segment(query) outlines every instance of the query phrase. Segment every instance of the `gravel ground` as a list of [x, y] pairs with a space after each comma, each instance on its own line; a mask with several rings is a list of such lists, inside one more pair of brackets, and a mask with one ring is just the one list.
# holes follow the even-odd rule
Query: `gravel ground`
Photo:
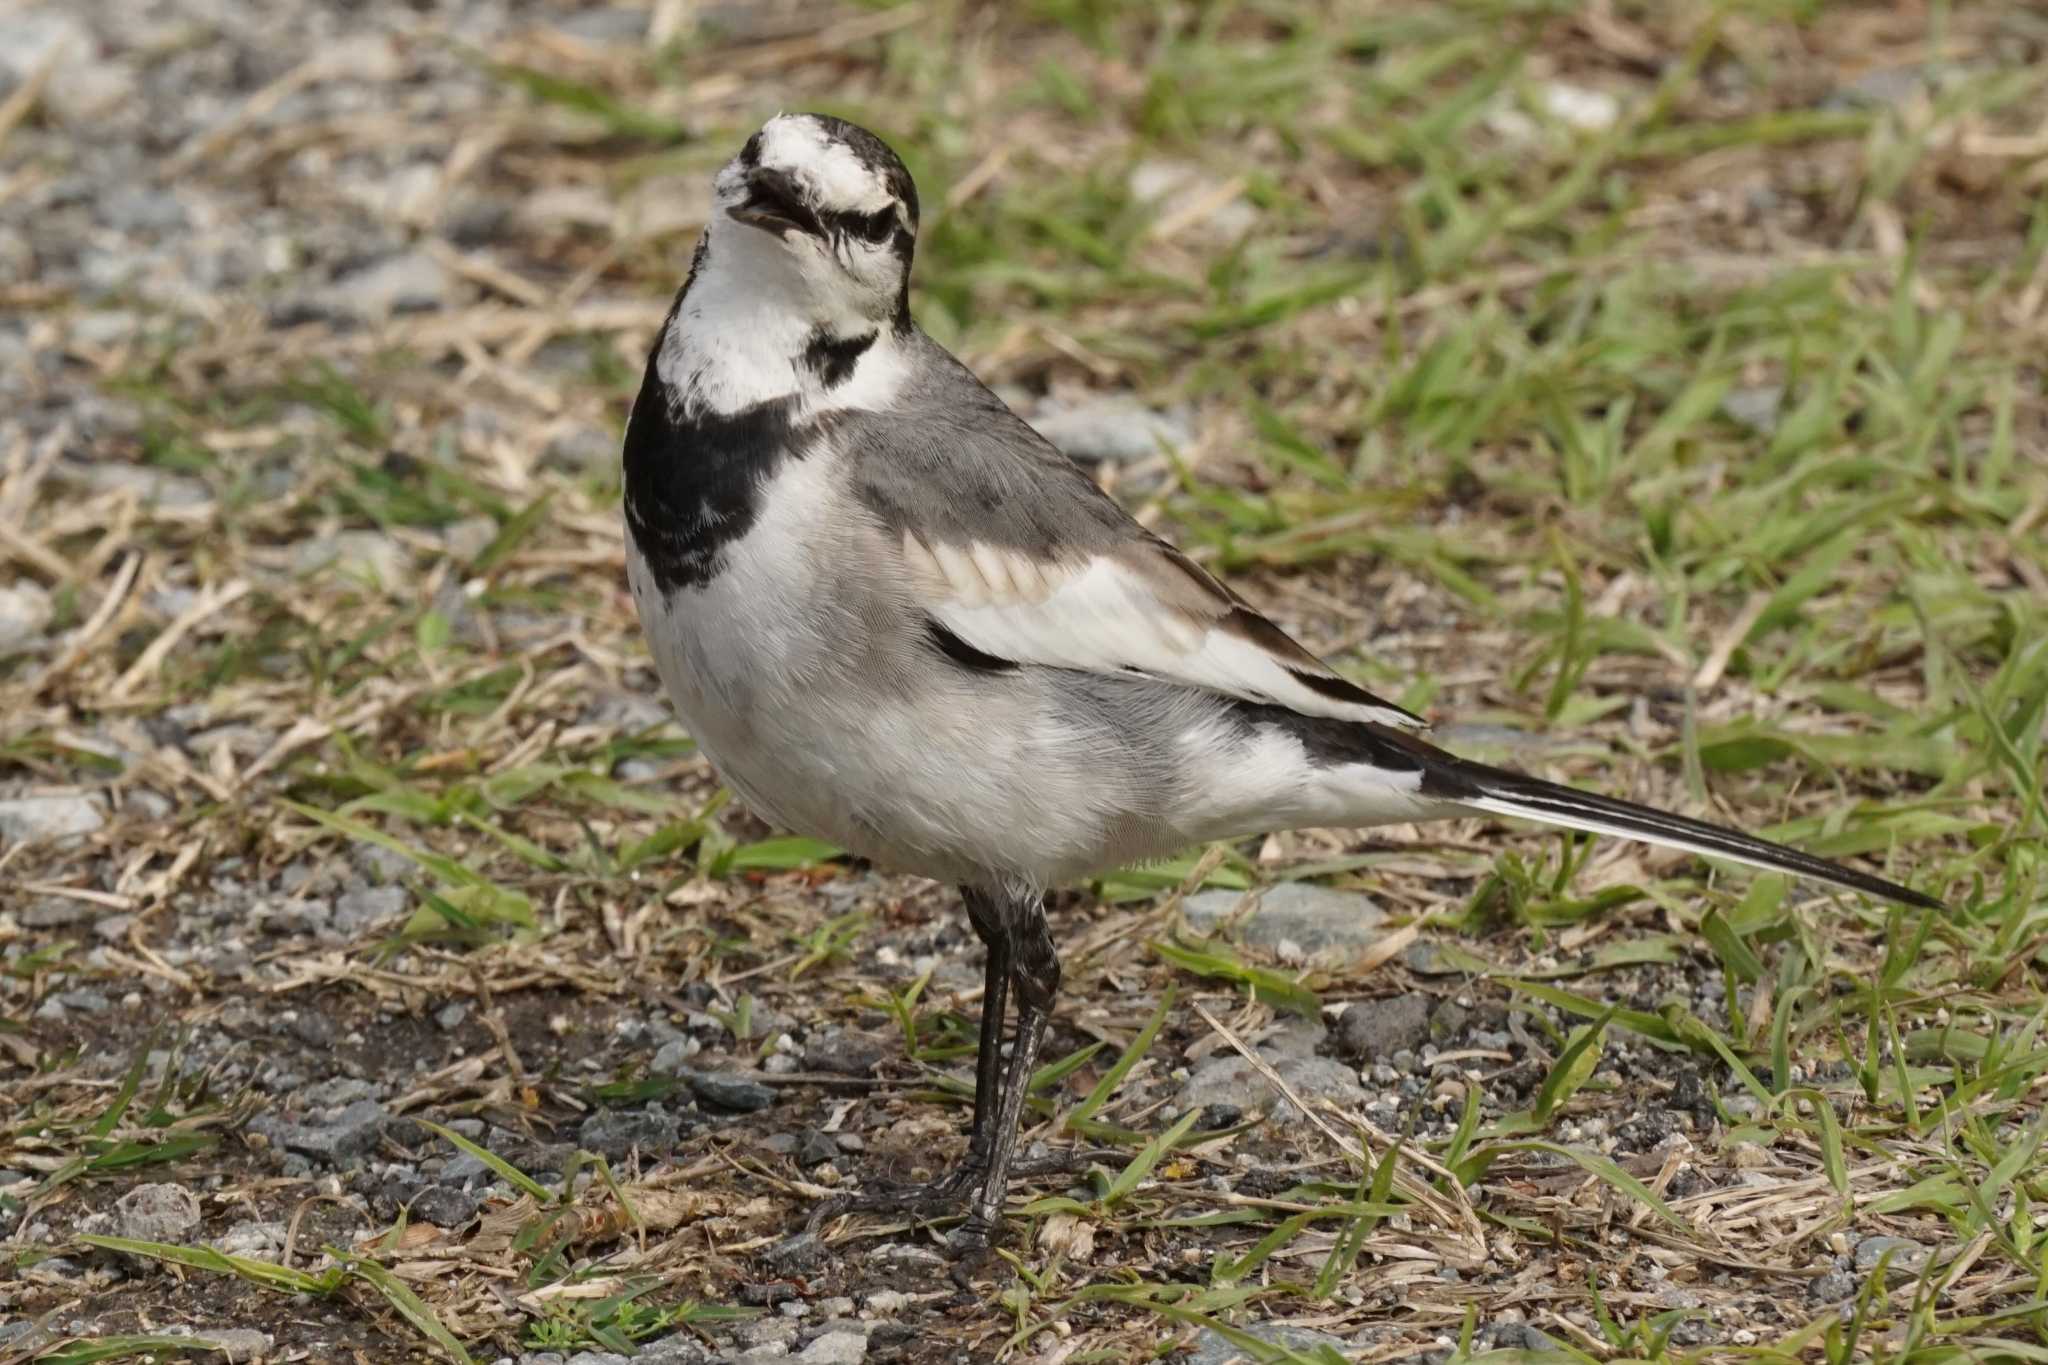
[[[1057, 900], [1070, 984], [1047, 1053], [1079, 1061], [1047, 1085], [1041, 1121], [1075, 1114], [1126, 1047], [1136, 1059], [1087, 1119], [1131, 1151], [1189, 1112], [1196, 1135], [1112, 1200], [1117, 1160], [1030, 1188], [1012, 1243], [1039, 1283], [953, 1285], [932, 1230], [858, 1222], [792, 1241], [809, 1204], [855, 1181], [918, 1178], [961, 1151], [980, 959], [948, 890], [800, 857], [731, 807], [717, 814], [727, 861], [685, 876], [618, 854], [709, 803], [715, 784], [667, 726], [618, 584], [611, 496], [620, 386], [662, 313], [715, 150], [640, 149], [629, 187], [560, 173], [634, 135], [623, 114], [593, 129], [508, 82], [505, 66], [611, 71], [693, 11], [740, 54], [723, 74], [713, 51], [649, 106], [691, 128], [738, 120], [756, 72], [821, 89], [843, 50], [906, 23], [905, 12], [787, 5], [320, 4], [263, 0], [77, 0], [0, 15], [0, 549], [0, 944], [5, 947], [0, 1360], [29, 1359], [63, 1338], [198, 1334], [233, 1359], [398, 1359], [429, 1350], [413, 1304], [480, 1358], [555, 1363], [694, 1362], [1134, 1359], [1177, 1345], [1203, 1365], [1252, 1349], [1211, 1322], [1237, 1304], [1105, 1293], [1043, 1321], [1034, 1307], [1083, 1285], [1230, 1287], [1215, 1266], [1248, 1250], [1245, 1223], [1366, 1194], [1353, 1154], [1403, 1146], [1399, 1214], [1304, 1223], [1247, 1282], [1311, 1278], [1334, 1255], [1357, 1260], [1320, 1301], [1258, 1304], [1234, 1320], [1257, 1340], [1371, 1360], [1599, 1344], [1589, 1271], [1608, 1311], [1669, 1323], [1673, 1346], [1747, 1347], [1959, 1250], [1952, 1224], [1911, 1201], [1870, 1207], [1898, 1176], [1883, 1160], [1849, 1164], [1862, 1213], [1843, 1223], [1818, 1139], [1752, 1127], [1763, 1107], [1706, 1048], [1613, 1032], [1538, 1127], [1547, 1144], [1501, 1145], [1480, 1180], [1487, 1216], [1427, 1185], [1415, 1155], [1539, 1105], [1588, 999], [1663, 1018], [1772, 1017], [1769, 985], [1739, 988], [1686, 924], [1647, 902], [1548, 932], [1416, 933], [1419, 914], [1467, 904], [1493, 860], [1476, 824], [1420, 839], [1297, 834], [1252, 850], [1268, 868], [1355, 857], [1372, 888], [1284, 882], [1254, 906], [1235, 888]], [[1061, 444], [1131, 491], [1163, 478], [1158, 443], [1198, 444], [1220, 419], [1183, 399], [1061, 392], [991, 365]], [[1450, 598], [1389, 564], [1318, 569], [1313, 592], [1384, 605], [1391, 665], [1435, 658]], [[1314, 985], [1308, 1004], [1247, 994], [1242, 973], [1178, 970], [1147, 945], [1176, 929], [1238, 945], [1228, 959]], [[1454, 745], [1539, 766], [1576, 752], [1491, 724], [1446, 733]], [[519, 879], [467, 880], [417, 855], [432, 846], [481, 867], [523, 838], [544, 846]], [[1839, 1050], [1782, 1078], [1854, 1112], [1855, 1074]], [[1326, 641], [1350, 624], [1260, 577], [1248, 589]], [[2028, 1292], [1991, 1259], [1946, 1291], [1990, 1310]], [[1844, 973], [1873, 973], [1887, 950], [1880, 916], [1833, 945]], [[1592, 874], [1607, 886], [1680, 864], [1604, 844]], [[417, 637], [470, 651], [395, 679], [390, 649]], [[83, 1237], [210, 1249], [241, 1260], [174, 1264]], [[1623, 720], [1645, 744], [1688, 723], [1666, 696]], [[434, 832], [381, 841], [321, 819], [337, 808]], [[1155, 172], [1146, 192], [1214, 201], [1216, 186]], [[533, 539], [494, 559], [525, 507], [549, 509]], [[261, 1271], [349, 1272], [316, 1293]], [[1736, 395], [1739, 421], [1775, 423], [1761, 390]], [[1041, 1122], [1030, 1137], [1057, 1151], [1085, 1127]], [[646, 1310], [589, 1307], [650, 1284]], [[531, 775], [552, 754], [590, 779]]]

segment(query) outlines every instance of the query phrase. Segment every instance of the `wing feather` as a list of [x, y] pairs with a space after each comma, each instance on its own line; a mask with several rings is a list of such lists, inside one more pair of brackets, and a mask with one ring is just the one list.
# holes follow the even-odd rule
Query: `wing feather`
[[1114, 550], [1051, 560], [983, 543], [928, 541], [906, 530], [902, 547], [909, 580], [931, 618], [979, 652], [1016, 662], [1105, 673], [1135, 673], [1334, 718], [1421, 729], [1423, 720], [1344, 679], [1177, 550], [1154, 537], [1135, 537]]

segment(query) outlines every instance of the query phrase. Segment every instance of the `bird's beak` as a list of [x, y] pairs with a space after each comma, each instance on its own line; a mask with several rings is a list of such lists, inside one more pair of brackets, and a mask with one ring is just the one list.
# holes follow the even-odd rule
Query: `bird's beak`
[[747, 175], [747, 199], [728, 210], [729, 216], [736, 221], [786, 238], [792, 231], [822, 236], [823, 227], [816, 215], [805, 203], [801, 190], [792, 177], [784, 172], [768, 168], [754, 168]]

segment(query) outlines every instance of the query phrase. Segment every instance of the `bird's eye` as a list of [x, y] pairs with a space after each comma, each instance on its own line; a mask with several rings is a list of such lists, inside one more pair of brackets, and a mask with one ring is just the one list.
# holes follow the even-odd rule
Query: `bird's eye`
[[855, 219], [855, 227], [860, 236], [870, 243], [881, 244], [890, 238], [897, 226], [896, 210], [893, 205]]

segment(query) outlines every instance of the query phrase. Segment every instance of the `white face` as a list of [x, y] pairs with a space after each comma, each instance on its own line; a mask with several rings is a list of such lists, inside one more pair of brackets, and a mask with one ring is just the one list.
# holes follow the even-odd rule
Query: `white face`
[[792, 288], [821, 320], [878, 321], [894, 319], [902, 308], [917, 224], [914, 187], [901, 163], [883, 142], [855, 126], [826, 116], [799, 114], [772, 118], [720, 172], [714, 183], [711, 265], [717, 269], [720, 251], [733, 250], [750, 269], [772, 277], [761, 282]]

